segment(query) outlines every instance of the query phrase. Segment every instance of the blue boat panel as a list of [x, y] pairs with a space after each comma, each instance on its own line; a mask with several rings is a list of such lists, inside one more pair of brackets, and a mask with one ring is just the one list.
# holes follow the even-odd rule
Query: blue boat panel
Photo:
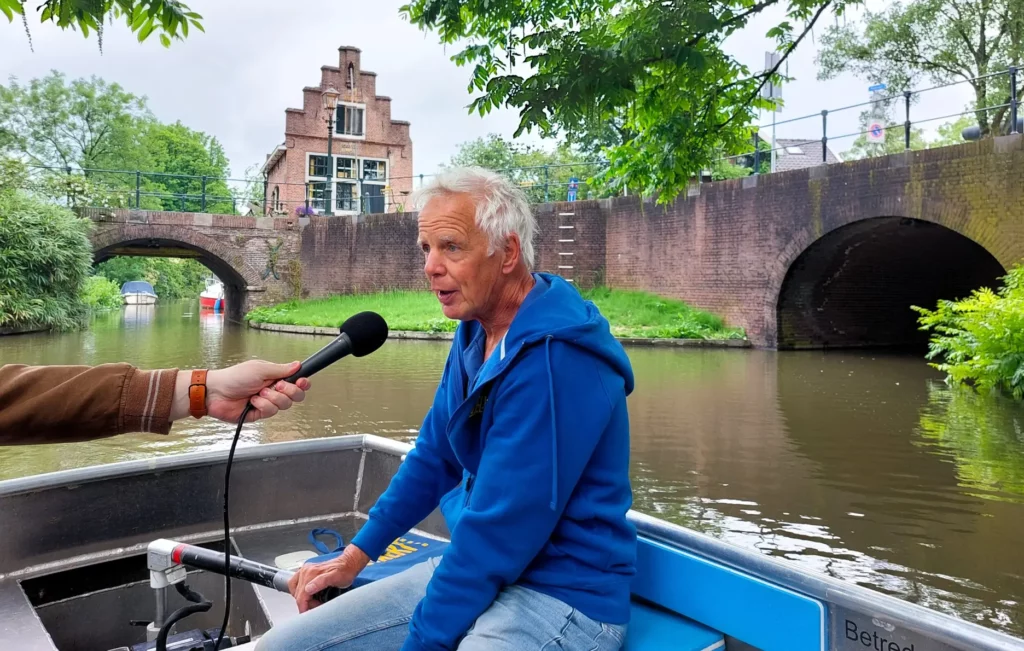
[[681, 550], [671, 548], [660, 543], [640, 538], [638, 544], [637, 573], [632, 586], [633, 594], [765, 651], [825, 651], [827, 645], [825, 626], [826, 612], [824, 603]]
[[680, 615], [635, 601], [631, 605], [631, 617], [622, 651], [714, 651], [725, 647], [724, 636]]

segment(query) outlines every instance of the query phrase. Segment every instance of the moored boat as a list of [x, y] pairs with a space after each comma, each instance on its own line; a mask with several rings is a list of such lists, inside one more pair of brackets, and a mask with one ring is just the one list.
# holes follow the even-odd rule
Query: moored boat
[[224, 310], [224, 285], [218, 280], [207, 281], [206, 289], [200, 294], [200, 305], [201, 309]]
[[157, 301], [157, 295], [151, 284], [145, 281], [130, 281], [123, 284], [121, 292], [125, 305], [154, 305]]
[[[151, 589], [147, 550], [160, 539], [221, 551], [221, 501], [225, 453], [203, 452], [93, 467], [0, 482], [0, 620], [0, 648], [30, 651], [122, 649], [146, 642], [146, 623], [158, 620], [187, 603], [174, 589]], [[642, 514], [630, 512], [639, 536], [632, 619], [624, 648], [628, 651], [673, 650], [851, 651], [865, 649], [888, 651], [1024, 651], [1024, 641], [852, 584], [845, 583]], [[381, 437], [358, 435], [244, 447], [238, 451], [232, 473], [232, 554], [283, 571], [313, 554], [308, 538], [314, 528], [332, 529], [349, 541], [411, 447]], [[240, 642], [257, 639], [271, 627], [298, 615], [294, 600], [270, 582], [235, 581], [228, 633]], [[218, 630], [223, 612], [223, 578], [211, 572], [181, 569], [192, 589], [214, 602], [214, 607], [180, 622], [178, 632]], [[436, 510], [411, 533], [443, 542], [449, 533]]]

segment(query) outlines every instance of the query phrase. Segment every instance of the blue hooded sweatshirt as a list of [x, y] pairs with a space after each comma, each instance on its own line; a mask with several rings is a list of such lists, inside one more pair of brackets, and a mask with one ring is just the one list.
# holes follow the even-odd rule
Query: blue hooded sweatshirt
[[452, 538], [414, 614], [403, 651], [436, 651], [452, 649], [507, 585], [518, 584], [559, 599], [596, 621], [625, 625], [629, 619], [630, 583], [635, 570], [636, 530], [626, 517], [633, 500], [629, 480], [629, 430], [626, 399], [634, 384], [630, 361], [597, 308], [561, 277], [537, 273], [536, 284], [519, 309], [505, 337], [485, 362], [483, 328], [475, 321], [460, 323], [434, 400], [416, 442], [352, 543], [373, 558], [440, 506]]

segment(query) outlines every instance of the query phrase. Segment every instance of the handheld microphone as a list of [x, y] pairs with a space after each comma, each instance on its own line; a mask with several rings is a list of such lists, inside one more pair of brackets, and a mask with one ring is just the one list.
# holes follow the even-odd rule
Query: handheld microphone
[[[283, 380], [293, 383], [300, 378], [309, 377], [349, 354], [359, 357], [372, 353], [381, 347], [387, 339], [389, 331], [386, 321], [376, 312], [367, 311], [353, 315], [342, 324], [339, 336], [303, 361], [296, 372]], [[225, 582], [225, 609], [222, 624], [215, 647], [219, 650], [227, 629], [231, 607], [230, 554], [229, 492], [230, 488], [230, 475], [235, 451], [243, 425], [252, 407], [251, 401], [242, 411], [229, 452], [225, 470], [225, 479], [223, 499], [224, 538], [225, 558], [224, 566]], [[157, 651], [167, 651], [165, 647]]]
[[307, 378], [349, 354], [359, 357], [372, 353], [385, 343], [389, 332], [388, 325], [380, 315], [374, 312], [366, 311], [352, 316], [343, 323], [338, 337], [302, 362], [299, 370], [283, 380], [292, 383], [303, 377]]

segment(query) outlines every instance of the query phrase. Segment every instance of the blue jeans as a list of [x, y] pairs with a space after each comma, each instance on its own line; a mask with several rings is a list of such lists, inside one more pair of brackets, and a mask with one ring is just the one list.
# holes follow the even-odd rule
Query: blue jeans
[[[398, 651], [406, 639], [411, 618], [440, 559], [429, 559], [403, 572], [348, 592], [315, 609], [275, 626], [257, 645], [257, 651]], [[514, 584], [503, 590], [457, 645], [459, 651], [619, 651], [627, 628], [596, 622], [557, 599]]]

